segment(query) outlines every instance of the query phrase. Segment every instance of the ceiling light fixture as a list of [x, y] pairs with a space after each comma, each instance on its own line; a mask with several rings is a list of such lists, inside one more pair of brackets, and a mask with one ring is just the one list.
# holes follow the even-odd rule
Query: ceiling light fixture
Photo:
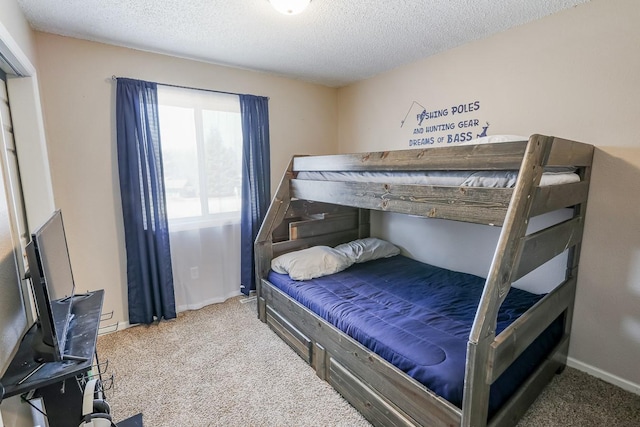
[[268, 0], [271, 4], [277, 11], [286, 15], [293, 15], [301, 13], [309, 4], [311, 0]]

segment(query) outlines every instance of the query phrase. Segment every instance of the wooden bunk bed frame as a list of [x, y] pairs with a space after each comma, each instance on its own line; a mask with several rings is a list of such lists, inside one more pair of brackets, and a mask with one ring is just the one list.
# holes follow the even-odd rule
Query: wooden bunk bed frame
[[[494, 144], [455, 146], [343, 155], [294, 157], [285, 173], [268, 211], [255, 243], [258, 308], [258, 318], [265, 322], [327, 381], [374, 425], [485, 426], [515, 425], [551, 378], [566, 365], [579, 259], [593, 153], [592, 145], [541, 135], [532, 135], [528, 141]], [[462, 409], [457, 407], [434, 393], [270, 284], [266, 279], [272, 259], [281, 254], [317, 245], [331, 246], [369, 236], [369, 213], [370, 209], [499, 226], [501, 230], [494, 256], [468, 341]], [[519, 170], [515, 188], [454, 187], [298, 180], [296, 176], [299, 171], [395, 171], [400, 170]], [[512, 283], [568, 249], [568, 258], [565, 280], [500, 334], [495, 336], [497, 313]], [[564, 335], [550, 355], [491, 419], [487, 421], [490, 386], [525, 349], [560, 315], [564, 320]], [[581, 182], [540, 187], [539, 183], [544, 167], [575, 166]], [[572, 218], [527, 235], [529, 218], [566, 207], [574, 209]]]

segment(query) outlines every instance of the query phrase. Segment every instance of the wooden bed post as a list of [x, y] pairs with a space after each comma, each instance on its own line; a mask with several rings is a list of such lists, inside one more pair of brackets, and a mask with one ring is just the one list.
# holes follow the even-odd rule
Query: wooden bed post
[[[577, 279], [579, 262], [581, 250], [581, 242], [569, 249], [567, 260], [567, 268], [565, 276], [567, 280], [572, 277]], [[566, 336], [570, 337], [575, 299], [575, 297], [572, 301], [565, 314], [564, 323], [564, 331]], [[586, 199], [585, 201], [575, 206], [573, 210], [573, 217], [583, 217], [583, 228], [587, 205]], [[579, 175], [582, 182], [590, 182], [592, 166], [585, 166]], [[559, 355], [563, 366], [560, 370], [564, 369], [568, 355], [569, 342], [567, 341], [566, 351], [564, 351]], [[591, 164], [592, 159], [589, 163]]]
[[272, 245], [273, 243], [273, 231], [282, 221], [291, 203], [290, 192], [290, 181], [293, 177], [293, 158], [285, 171], [256, 238], [254, 246], [256, 285], [256, 291], [258, 303], [258, 316], [261, 321], [266, 322], [266, 304], [261, 292], [262, 279], [265, 277], [270, 268], [271, 261], [273, 257]]
[[521, 240], [526, 233], [535, 192], [543, 172], [543, 168], [552, 146], [553, 138], [539, 135], [532, 135], [529, 140], [519, 173], [519, 177], [510, 202], [484, 289], [469, 338], [467, 350], [461, 425], [467, 427], [478, 427], [487, 425], [489, 397], [492, 373], [488, 362], [491, 345], [495, 338], [498, 311], [510, 288], [513, 276], [516, 272], [522, 250]]

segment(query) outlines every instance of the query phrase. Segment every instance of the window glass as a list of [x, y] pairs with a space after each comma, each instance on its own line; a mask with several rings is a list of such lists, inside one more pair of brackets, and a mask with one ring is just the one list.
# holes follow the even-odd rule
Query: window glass
[[159, 106], [161, 140], [166, 198], [167, 198], [167, 212], [170, 219], [202, 216], [201, 204], [198, 197], [199, 191], [198, 158], [194, 122], [194, 109], [163, 105]]
[[208, 208], [210, 213], [239, 212], [241, 200], [241, 175], [242, 137], [240, 117], [240, 113], [213, 111], [207, 110], [203, 112], [204, 138], [204, 149], [207, 193], [208, 199]]
[[239, 221], [241, 202], [241, 178], [242, 134], [238, 96], [186, 89], [158, 86], [161, 143], [162, 149], [167, 207], [170, 225], [198, 222], [215, 222], [221, 220]]

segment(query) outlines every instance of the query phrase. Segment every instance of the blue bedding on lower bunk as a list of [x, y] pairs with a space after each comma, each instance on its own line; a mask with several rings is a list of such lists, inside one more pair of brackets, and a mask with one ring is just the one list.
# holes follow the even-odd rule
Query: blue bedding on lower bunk
[[[401, 256], [396, 256], [354, 265], [339, 273], [307, 281], [295, 281], [285, 274], [269, 273], [268, 280], [275, 286], [359, 342], [458, 407], [462, 405], [463, 388], [467, 341], [486, 279], [469, 274], [456, 272], [426, 264]], [[530, 346], [492, 386], [489, 407], [490, 416], [497, 410], [539, 364], [559, 340], [562, 334], [562, 324], [559, 318]], [[512, 287], [498, 313], [497, 334], [543, 297]]]

